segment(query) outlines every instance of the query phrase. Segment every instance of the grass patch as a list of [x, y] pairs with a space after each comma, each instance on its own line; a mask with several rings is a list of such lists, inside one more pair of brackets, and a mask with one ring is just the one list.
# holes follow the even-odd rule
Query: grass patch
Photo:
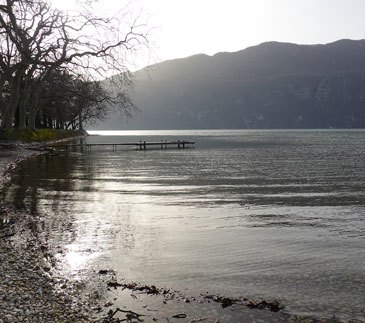
[[22, 130], [14, 129], [5, 129], [0, 131], [0, 140], [7, 141], [35, 142], [51, 141], [85, 135], [86, 134], [84, 131], [74, 130], [67, 130], [45, 129], [26, 129]]

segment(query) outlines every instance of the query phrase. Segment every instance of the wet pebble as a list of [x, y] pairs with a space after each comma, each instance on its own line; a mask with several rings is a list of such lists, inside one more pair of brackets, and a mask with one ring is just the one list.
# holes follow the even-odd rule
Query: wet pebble
[[0, 263], [1, 282], [0, 287], [0, 323], [29, 322], [27, 323], [50, 322], [96, 322], [99, 320], [93, 317], [92, 309], [96, 306], [89, 303], [86, 297], [80, 297], [80, 293], [79, 289], [73, 287], [72, 283], [65, 280], [63, 280], [61, 284], [49, 274], [43, 270], [41, 266], [36, 266], [40, 256], [33, 251], [23, 250], [12, 244], [8, 241], [0, 239], [0, 253], [2, 261]]
[[[25, 322], [29, 323], [48, 322], [56, 323], [63, 322], [100, 322], [98, 318], [93, 316], [92, 310], [97, 305], [81, 294], [80, 290], [64, 277], [58, 277], [52, 272], [53, 266], [48, 260], [50, 255], [42, 254], [42, 250], [36, 240], [19, 243], [13, 243], [5, 237], [14, 236], [14, 229], [11, 224], [17, 222], [13, 219], [20, 221], [30, 216], [26, 214], [22, 214], [14, 211], [11, 207], [0, 201], [0, 222], [7, 225], [0, 226], [0, 323]], [[26, 158], [42, 153], [26, 149], [26, 147], [20, 144], [7, 151], [0, 150], [0, 187], [10, 180], [9, 172], [13, 170], [18, 162]]]

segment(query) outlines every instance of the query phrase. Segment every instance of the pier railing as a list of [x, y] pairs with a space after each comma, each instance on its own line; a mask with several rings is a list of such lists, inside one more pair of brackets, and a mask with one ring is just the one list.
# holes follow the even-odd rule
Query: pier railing
[[57, 144], [42, 146], [46, 149], [55, 148], [62, 148], [67, 151], [72, 148], [78, 147], [83, 148], [90, 150], [94, 147], [99, 146], [107, 146], [112, 147], [113, 151], [117, 150], [118, 146], [133, 146], [140, 150], [147, 150], [148, 147], [153, 147], [162, 149], [166, 149], [169, 147], [173, 148], [182, 149], [193, 147], [195, 143], [194, 141], [181, 140], [173, 141], [162, 140], [160, 141], [149, 142], [145, 141], [132, 142], [120, 143], [91, 143], [69, 144]]

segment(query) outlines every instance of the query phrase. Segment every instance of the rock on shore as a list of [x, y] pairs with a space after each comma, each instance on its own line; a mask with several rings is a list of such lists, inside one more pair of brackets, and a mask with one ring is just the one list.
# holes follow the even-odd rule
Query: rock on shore
[[11, 172], [15, 169], [16, 164], [20, 162], [21, 160], [35, 156], [41, 153], [41, 152], [28, 149], [22, 145], [1, 145], [0, 148], [0, 189], [5, 183], [5, 181], [9, 180]]

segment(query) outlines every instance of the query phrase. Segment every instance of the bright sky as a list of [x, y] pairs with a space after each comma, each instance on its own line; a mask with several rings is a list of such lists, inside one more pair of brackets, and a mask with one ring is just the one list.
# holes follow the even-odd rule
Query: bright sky
[[[342, 38], [359, 39], [365, 38], [365, 0], [217, 0], [111, 0], [99, 0], [102, 8], [113, 12], [124, 3], [130, 2], [133, 10], [136, 14], [140, 13], [140, 22], [147, 22], [152, 31], [150, 37], [152, 50], [150, 55], [142, 53], [136, 57], [133, 69], [165, 60], [203, 53], [211, 55], [223, 51], [237, 51], [267, 41], [278, 41], [308, 44], [328, 43]], [[52, 0], [70, 6], [75, 1], [69, 0]]]

